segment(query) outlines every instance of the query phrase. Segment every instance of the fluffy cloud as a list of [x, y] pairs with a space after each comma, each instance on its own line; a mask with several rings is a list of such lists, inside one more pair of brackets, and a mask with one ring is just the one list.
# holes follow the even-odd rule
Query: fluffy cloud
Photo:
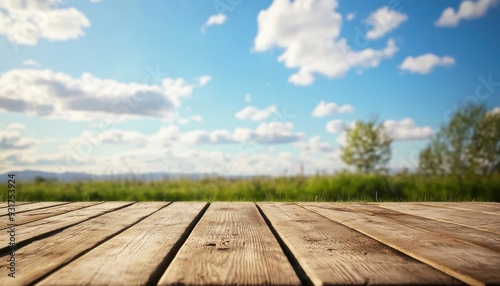
[[332, 133], [338, 133], [344, 130], [347, 123], [342, 120], [336, 119], [331, 121], [330, 121], [326, 124], [326, 128], [327, 132]]
[[235, 117], [241, 120], [249, 120], [247, 119], [254, 121], [261, 121], [267, 118], [273, 114], [277, 112], [276, 106], [272, 105], [273, 106], [269, 106], [262, 110], [260, 110], [252, 106], [248, 106], [243, 109], [235, 114]]
[[451, 7], [446, 8], [442, 13], [439, 19], [435, 23], [436, 26], [441, 27], [457, 27], [461, 20], [470, 20], [481, 17], [486, 15], [488, 9], [494, 7], [498, 2], [498, 0], [485, 0], [471, 1], [467, 0], [461, 2], [458, 10], [456, 11]]
[[47, 39], [53, 41], [63, 41], [77, 38], [84, 35], [84, 29], [89, 27], [90, 23], [86, 16], [74, 8], [58, 8], [58, 1], [42, 0], [0, 0], [0, 35], [5, 35], [9, 41], [17, 44], [28, 45], [36, 45], [39, 39]]
[[348, 13], [346, 17], [347, 22], [348, 21], [351, 21], [355, 19], [355, 14], [353, 13]]
[[448, 67], [452, 66], [456, 63], [455, 59], [449, 56], [445, 56], [441, 57], [442, 58], [430, 53], [429, 53], [416, 57], [412, 57], [410, 56], [405, 59], [399, 67], [402, 70], [406, 70], [412, 73], [427, 74], [432, 71], [432, 69], [439, 66]]
[[167, 119], [173, 116], [175, 110], [181, 103], [182, 99], [190, 96], [196, 85], [186, 83], [183, 79], [164, 78], [160, 86], [137, 83], [123, 83], [108, 79], [100, 79], [88, 73], [84, 73], [79, 77], [75, 78], [63, 73], [59, 73], [49, 70], [12, 70], [0, 75], [0, 110], [26, 113], [30, 115], [55, 118], [63, 118], [71, 120], [89, 120], [96, 117], [109, 118], [110, 115], [119, 116], [128, 115], [138, 117], [151, 117]]
[[386, 47], [381, 50], [365, 49], [357, 51], [351, 49], [344, 38], [339, 38], [342, 21], [342, 16], [334, 10], [339, 6], [336, 0], [315, 1], [303, 0], [297, 0], [291, 3], [287, 0], [275, 0], [268, 9], [260, 12], [258, 16], [258, 33], [254, 41], [254, 50], [258, 52], [270, 51], [274, 48], [281, 48], [285, 51], [279, 56], [278, 61], [283, 62], [287, 68], [299, 70], [289, 77], [289, 82], [298, 85], [311, 85], [315, 79], [314, 74], [320, 74], [330, 78], [337, 78], [343, 76], [352, 68], [373, 68], [378, 66], [382, 60], [393, 56], [398, 49], [393, 40], [389, 40]]
[[312, 136], [308, 141], [295, 143], [295, 144], [299, 149], [301, 152], [310, 153], [329, 153], [334, 151], [335, 150], [329, 143], [325, 142], [321, 142], [319, 136]]
[[417, 127], [413, 119], [406, 118], [399, 121], [391, 120], [386, 120], [383, 124], [386, 129], [391, 137], [395, 140], [413, 140], [424, 139], [428, 138], [434, 134], [434, 132], [432, 128], [428, 126], [422, 127]]
[[225, 130], [217, 130], [213, 131], [197, 130], [179, 134], [179, 140], [182, 142], [194, 144], [216, 144], [239, 143], [252, 143], [268, 145], [269, 144], [283, 144], [295, 142], [300, 140], [305, 136], [301, 133], [293, 133], [293, 123], [285, 123], [277, 121], [271, 122], [263, 122], [254, 130], [246, 128], [237, 128], [232, 132]]
[[20, 131], [26, 128], [25, 124], [15, 123], [7, 126], [5, 131], [0, 130], [0, 148], [2, 151], [15, 150], [21, 150], [28, 149], [34, 147], [37, 142], [34, 138], [22, 136]]
[[352, 113], [354, 110], [353, 106], [347, 104], [340, 106], [332, 102], [326, 103], [328, 102], [321, 101], [315, 108], [313, 111], [311, 115], [315, 117], [322, 117], [334, 114], [345, 113]]
[[404, 14], [390, 9], [386, 6], [385, 6], [370, 14], [369, 16], [365, 21], [373, 27], [368, 31], [366, 35], [368, 39], [376, 39], [380, 38], [385, 35], [399, 26], [408, 19], [408, 16]]
[[202, 27], [200, 31], [205, 32], [206, 28], [210, 26], [217, 25], [221, 25], [227, 20], [227, 16], [223, 14], [217, 14], [209, 17], [209, 18]]

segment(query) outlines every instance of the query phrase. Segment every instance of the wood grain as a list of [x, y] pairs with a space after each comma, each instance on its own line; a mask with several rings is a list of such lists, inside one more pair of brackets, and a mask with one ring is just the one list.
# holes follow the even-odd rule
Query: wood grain
[[376, 284], [438, 284], [451, 283], [457, 281], [425, 264], [404, 255], [383, 244], [345, 226], [334, 222], [318, 214], [294, 204], [286, 203], [259, 203], [258, 205], [287, 246], [294, 255], [314, 285], [336, 284], [347, 285]]
[[478, 246], [498, 252], [500, 252], [500, 235], [493, 233], [455, 224], [435, 220], [403, 213], [380, 207], [380, 204], [374, 203], [349, 203], [348, 206], [356, 210], [370, 215], [375, 215], [402, 224], [437, 234], [445, 239], [456, 240], [464, 243]]
[[[65, 204], [51, 207], [47, 207], [36, 209], [29, 211], [23, 212], [19, 214], [16, 212], [15, 218], [15, 222], [18, 226], [39, 220], [50, 217], [66, 213], [87, 207], [99, 204], [101, 204], [97, 202], [79, 202], [75, 203]], [[0, 224], [0, 230], [7, 229], [9, 223], [6, 218]]]
[[351, 206], [347, 203], [342, 204], [324, 203], [301, 203], [299, 204], [330, 219], [354, 229], [431, 266], [466, 283], [474, 285], [495, 284], [500, 283], [500, 272], [498, 266], [500, 262], [500, 257], [499, 253], [480, 247], [464, 244], [433, 233], [394, 222], [385, 218], [366, 214], [356, 210], [355, 206]]
[[419, 205], [426, 205], [436, 207], [442, 207], [456, 209], [464, 211], [468, 211], [485, 213], [500, 216], [500, 209], [489, 205], [480, 204], [475, 202], [426, 202], [424, 203], [419, 203]]
[[80, 209], [49, 217], [21, 225], [17, 227], [17, 236], [16, 243], [19, 244], [43, 235], [47, 233], [59, 230], [80, 223], [89, 219], [120, 208], [133, 204], [133, 202], [108, 202]]
[[36, 285], [150, 285], [158, 280], [165, 269], [159, 269], [166, 257], [175, 255], [175, 246], [188, 229], [194, 227], [194, 222], [208, 203], [202, 202], [176, 202], [162, 209], [135, 225], [100, 245], [40, 282]]
[[[30, 204], [26, 204], [16, 205], [15, 207], [15, 211], [16, 215], [20, 213], [22, 213], [38, 209], [48, 208], [65, 204], [69, 204], [66, 202], [39, 202], [41, 203]], [[1, 213], [0, 216], [7, 216], [8, 214], [6, 210], [5, 212]]]
[[[136, 203], [128, 207], [104, 214], [98, 217], [83, 222], [44, 239], [36, 241], [16, 251], [17, 274], [15, 279], [8, 277], [5, 268], [0, 269], [0, 285], [23, 285], [32, 284], [45, 275], [69, 262], [76, 257], [95, 247], [118, 232], [136, 223], [141, 219], [167, 204], [159, 201], [154, 203]], [[113, 267], [111, 263], [107, 268]]]
[[497, 215], [452, 209], [448, 208], [410, 203], [385, 203], [383, 204], [379, 204], [381, 207], [401, 212], [445, 222], [452, 223], [480, 230], [489, 231], [500, 235], [500, 220]]
[[264, 220], [253, 203], [226, 203], [218, 202], [212, 204], [199, 222], [166, 271], [159, 281], [159, 285], [180, 284], [196, 285], [209, 284], [216, 285], [227, 284], [250, 285], [248, 284], [299, 285], [300, 282], [286, 256]]
[[[30, 204], [34, 203], [32, 202], [16, 202], [15, 205], [18, 206]], [[7, 208], [8, 206], [8, 202], [0, 202], [0, 208]]]

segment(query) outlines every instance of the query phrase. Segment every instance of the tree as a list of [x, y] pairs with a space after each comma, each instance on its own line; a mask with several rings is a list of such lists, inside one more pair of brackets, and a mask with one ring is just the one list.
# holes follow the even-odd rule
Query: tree
[[484, 114], [478, 125], [478, 129], [473, 136], [473, 143], [471, 149], [471, 151], [474, 155], [475, 162], [481, 174], [486, 175], [490, 174], [494, 171], [499, 171], [500, 167], [500, 109]]
[[342, 153], [341, 158], [348, 165], [354, 166], [358, 172], [368, 173], [371, 172], [382, 172], [387, 171], [386, 166], [391, 157], [391, 146], [392, 140], [389, 136], [383, 124], [377, 124], [375, 119], [367, 122], [357, 121], [354, 126], [355, 127], [346, 129], [346, 146], [341, 148]]
[[422, 150], [419, 155], [419, 168], [421, 172], [427, 175], [441, 175], [445, 173], [444, 166], [444, 159], [443, 157], [445, 145], [442, 139], [438, 134], [430, 143], [427, 147]]
[[458, 176], [481, 173], [488, 174], [493, 170], [499, 166], [500, 158], [500, 112], [487, 112], [486, 106], [478, 105], [467, 105], [456, 111], [451, 117], [449, 122], [442, 126], [440, 130], [431, 140], [428, 146], [421, 151], [419, 158], [419, 168], [422, 173], [427, 174], [450, 174]]

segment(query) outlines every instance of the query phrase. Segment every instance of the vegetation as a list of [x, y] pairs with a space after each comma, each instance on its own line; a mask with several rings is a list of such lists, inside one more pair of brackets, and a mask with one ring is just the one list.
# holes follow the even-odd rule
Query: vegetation
[[[17, 200], [22, 201], [104, 201], [118, 200], [135, 201], [148, 201], [157, 200], [176, 201], [180, 200], [235, 201], [470, 201], [474, 200], [483, 201], [500, 201], [500, 174], [495, 174], [488, 176], [474, 176], [458, 180], [452, 176], [423, 176], [418, 174], [404, 173], [388, 176], [373, 174], [356, 174], [344, 172], [328, 176], [259, 178], [237, 179], [214, 178], [198, 180], [182, 179], [149, 182], [133, 181], [114, 182], [110, 181], [92, 181], [68, 183], [51, 181], [35, 182], [19, 182], [17, 186]], [[3, 202], [7, 199], [2, 197]]]
[[487, 112], [486, 107], [478, 105], [469, 105], [455, 112], [448, 123], [441, 127], [441, 129], [431, 141], [427, 147], [422, 150], [419, 159], [419, 169], [422, 174], [436, 176], [447, 174], [453, 175], [459, 179], [465, 176], [469, 176], [479, 175], [488, 176], [500, 170], [500, 112]]
[[382, 123], [378, 124], [377, 125], [376, 120], [373, 119], [367, 122], [356, 121], [355, 126], [352, 128], [346, 130], [346, 146], [342, 147], [342, 152], [341, 159], [348, 165], [354, 166], [358, 172], [364, 173], [381, 172], [386, 172], [387, 170], [386, 166], [391, 157], [391, 146], [392, 141], [385, 129]]
[[343, 172], [328, 176], [256, 177], [245, 179], [208, 178], [200, 180], [182, 179], [146, 182], [130, 180], [120, 181], [95, 181], [64, 183], [38, 177], [32, 182], [19, 182], [17, 188], [17, 199], [21, 201], [105, 201], [116, 200], [139, 201], [161, 200], [174, 201], [184, 200], [295, 201], [469, 201], [473, 200], [486, 201], [500, 201], [500, 112], [488, 112], [484, 106], [470, 105], [456, 111], [451, 118], [430, 141], [428, 146], [420, 152], [418, 172], [411, 173], [407, 171], [396, 174], [388, 175], [386, 166], [391, 156], [391, 140], [382, 124], [377, 124], [375, 120], [367, 122], [357, 121], [353, 128], [346, 131], [346, 146], [342, 148], [342, 160], [357, 169], [357, 173]]

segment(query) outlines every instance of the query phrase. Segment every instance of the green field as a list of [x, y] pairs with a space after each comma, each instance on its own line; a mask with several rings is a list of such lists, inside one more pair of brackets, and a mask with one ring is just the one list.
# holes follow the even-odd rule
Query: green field
[[[146, 182], [136, 181], [85, 181], [68, 183], [53, 181], [24, 182], [18, 183], [16, 196], [18, 201], [114, 201], [118, 200], [131, 201], [174, 201], [193, 200], [216, 201], [475, 201], [500, 201], [500, 175], [463, 177], [441, 176], [428, 177], [414, 174], [403, 174], [388, 176], [345, 173], [340, 173], [328, 176], [257, 178], [239, 179], [211, 178], [198, 180], [182, 179]], [[6, 201], [5, 190], [0, 200]]]

